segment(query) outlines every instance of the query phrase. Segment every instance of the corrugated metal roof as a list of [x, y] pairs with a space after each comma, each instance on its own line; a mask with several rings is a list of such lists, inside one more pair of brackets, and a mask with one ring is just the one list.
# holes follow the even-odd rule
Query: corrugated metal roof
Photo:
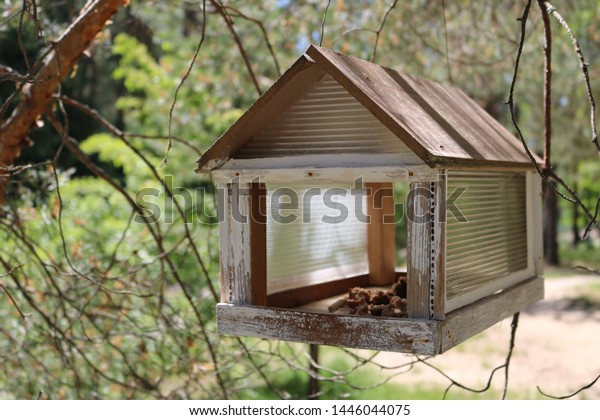
[[461, 90], [416, 77], [312, 45], [303, 56], [200, 158], [198, 170], [210, 170], [218, 168], [249, 142], [274, 119], [289, 108], [305, 91], [327, 74], [332, 77], [418, 156], [431, 167], [493, 166], [498, 167], [532, 167], [520, 141]]

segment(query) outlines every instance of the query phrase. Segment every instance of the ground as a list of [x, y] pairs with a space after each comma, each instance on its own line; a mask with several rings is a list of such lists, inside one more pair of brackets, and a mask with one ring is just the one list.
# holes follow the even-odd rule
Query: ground
[[[521, 313], [514, 351], [509, 372], [509, 397], [520, 398], [542, 398], [536, 387], [551, 395], [569, 394], [590, 382], [600, 374], [600, 276], [579, 274], [569, 270], [550, 270], [547, 274], [545, 299]], [[430, 361], [455, 380], [473, 388], [484, 387], [493, 368], [504, 363], [509, 343], [511, 318], [509, 318], [442, 355], [436, 357]], [[396, 375], [392, 381], [402, 386], [444, 389], [450, 382], [433, 369], [420, 364], [407, 374]], [[484, 398], [497, 398], [504, 383], [504, 371], [498, 371], [493, 379], [491, 392], [484, 394]], [[377, 360], [384, 365], [397, 365], [401, 356], [393, 353], [380, 353]], [[600, 379], [595, 386], [580, 394], [575, 398], [600, 399]], [[467, 396], [459, 392], [460, 397]]]

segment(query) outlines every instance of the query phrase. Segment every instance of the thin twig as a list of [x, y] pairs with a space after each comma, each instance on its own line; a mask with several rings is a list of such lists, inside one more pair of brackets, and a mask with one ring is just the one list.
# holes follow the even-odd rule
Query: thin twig
[[256, 90], [259, 95], [262, 95], [262, 90], [259, 83], [255, 73], [252, 67], [250, 60], [241, 40], [236, 30], [235, 30], [233, 21], [226, 8], [223, 3], [219, 0], [211, 0], [211, 3], [217, 8], [218, 12], [222, 17], [226, 24], [236, 44], [244, 62]]
[[576, 269], [586, 271], [595, 274], [600, 275], [600, 270], [596, 270], [591, 268], [580, 265], [575, 265], [577, 266], [573, 266], [572, 269]]
[[547, 12], [553, 15], [568, 34], [573, 44], [583, 76], [589, 103], [590, 103], [590, 119], [592, 135], [591, 142], [595, 145], [597, 150], [600, 152], [600, 144], [598, 138], [596, 126], [596, 107], [590, 81], [588, 65], [585, 60], [579, 42], [568, 24], [553, 5], [546, 1], [545, 2]]
[[395, 7], [398, 1], [399, 0], [394, 0], [385, 12], [379, 27], [376, 31], [374, 31], [376, 35], [372, 54], [370, 58], [370, 62], [375, 62], [376, 58], [377, 50], [380, 37], [381, 33], [382, 32], [388, 17], [390, 13]]
[[273, 47], [271, 43], [266, 30], [262, 21], [251, 17], [245, 14], [238, 9], [230, 5], [225, 5], [225, 9], [226, 8], [234, 12], [238, 16], [246, 20], [254, 23], [259, 26], [265, 40], [267, 47], [272, 58], [277, 71], [277, 75], [280, 76], [281, 74], [281, 70], [280, 65], [278, 61]]
[[444, 32], [445, 46], [445, 53], [446, 63], [448, 76], [448, 80], [451, 84], [453, 81], [451, 71], [449, 55], [448, 35], [447, 26], [446, 13], [446, 9], [445, 0], [442, 0], [441, 5], [442, 3], [442, 12]]
[[544, 146], [543, 167], [545, 171], [549, 171], [551, 168], [551, 138], [552, 132], [551, 101], [551, 89], [552, 69], [551, 65], [552, 51], [552, 36], [549, 16], [545, 6], [544, 5], [544, 0], [536, 0], [541, 11], [544, 28]]
[[322, 45], [324, 39], [325, 31], [325, 26], [328, 10], [330, 6], [332, 0], [328, 0], [326, 7], [324, 11], [322, 20], [321, 25], [320, 38], [319, 42], [319, 46], [323, 46]]
[[203, 0], [202, 6], [203, 18], [201, 36], [195, 50], [191, 61], [184, 75], [176, 88], [173, 100], [170, 107], [168, 117], [168, 142], [166, 151], [163, 159], [159, 166], [160, 167], [167, 164], [168, 156], [172, 146], [172, 126], [173, 114], [177, 101], [178, 93], [191, 73], [197, 59], [200, 50], [205, 40], [206, 18], [206, 0]]
[[590, 388], [595, 385], [598, 380], [600, 380], [600, 373], [594, 380], [580, 388], [576, 391], [570, 394], [562, 396], [553, 396], [542, 391], [538, 385], [537, 389], [543, 396], [554, 399], [569, 399], [585, 390]]
[[[537, 172], [547, 185], [560, 197], [569, 202], [579, 205], [584, 211], [589, 219], [593, 219], [592, 213], [576, 194], [560, 177], [550, 170], [543, 170], [537, 162], [525, 140], [519, 125], [517, 121], [514, 103], [514, 93], [518, 76], [520, 60], [522, 56], [526, 33], [526, 25], [532, 0], [528, 0], [522, 15], [519, 19], [521, 28], [520, 34], [520, 38], [514, 67], [512, 80], [510, 86], [508, 98], [506, 102], [508, 104], [512, 122], [518, 137], [529, 159], [533, 164]], [[556, 186], [550, 181], [549, 177], [556, 179], [569, 193], [572, 197], [569, 197], [558, 190]], [[594, 224], [598, 226], [597, 220]]]
[[586, 239], [591, 230], [592, 226], [597, 223], [599, 211], [600, 209], [600, 195], [599, 195], [596, 202], [594, 214], [592, 218], [590, 218], [588, 223], [585, 229], [583, 234], [582, 239]]

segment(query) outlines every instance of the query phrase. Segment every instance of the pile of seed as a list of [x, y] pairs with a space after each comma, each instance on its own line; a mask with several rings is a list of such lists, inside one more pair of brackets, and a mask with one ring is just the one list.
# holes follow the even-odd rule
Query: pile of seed
[[343, 298], [336, 301], [328, 307], [329, 312], [333, 312], [337, 314], [345, 314], [368, 315], [390, 317], [407, 317], [406, 280], [402, 277], [388, 290], [372, 290], [356, 287], [350, 289], [348, 295]]

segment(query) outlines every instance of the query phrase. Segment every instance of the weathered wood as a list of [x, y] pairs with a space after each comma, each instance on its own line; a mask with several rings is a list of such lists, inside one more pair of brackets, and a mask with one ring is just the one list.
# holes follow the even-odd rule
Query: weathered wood
[[367, 229], [368, 243], [369, 277], [369, 284], [374, 285], [384, 285], [392, 283], [395, 279], [395, 253], [394, 208], [394, 195], [392, 183], [367, 183], [365, 186], [368, 192], [367, 199], [367, 214], [370, 219]]
[[502, 291], [456, 310], [446, 315], [446, 319], [440, 323], [441, 345], [440, 351], [443, 352], [473, 336], [541, 299], [544, 297], [544, 288], [543, 277], [534, 277]]
[[430, 282], [431, 276], [431, 237], [432, 221], [430, 208], [431, 198], [431, 182], [412, 182], [410, 186], [407, 202], [407, 228], [408, 232], [407, 251], [407, 306], [409, 319], [429, 319], [431, 314], [431, 286]]
[[434, 196], [434, 201], [431, 207], [433, 213], [432, 228], [431, 247], [430, 251], [431, 255], [431, 285], [430, 296], [432, 305], [430, 316], [438, 320], [443, 320], [445, 316], [446, 283], [446, 204], [447, 180], [445, 170], [440, 170], [440, 176], [432, 184]]
[[347, 292], [351, 287], [363, 287], [369, 285], [369, 279], [367, 274], [353, 277], [309, 286], [286, 290], [267, 295], [267, 306], [277, 308], [293, 308], [299, 306], [318, 300], [324, 299]]
[[[266, 219], [265, 197], [263, 187], [246, 183], [242, 184], [234, 183], [228, 185], [225, 199], [223, 220], [220, 227], [221, 301], [230, 302], [261, 305], [266, 305]], [[252, 195], [256, 196], [253, 209]], [[262, 192], [262, 199], [258, 199]]]
[[240, 182], [252, 182], [257, 179], [265, 183], [294, 183], [301, 182], [306, 184], [315, 183], [325, 184], [329, 182], [340, 182], [347, 183], [359, 178], [364, 182], [395, 182], [406, 179], [407, 173], [412, 173], [414, 177], [422, 177], [435, 178], [438, 170], [433, 170], [423, 165], [412, 166], [389, 166], [318, 168], [313, 167], [295, 168], [261, 169], [257, 168], [241, 169], [219, 169], [211, 172], [214, 180], [219, 183], [230, 183], [236, 179]]
[[439, 349], [439, 340], [436, 332], [438, 321], [398, 319], [366, 316], [341, 315], [304, 312], [285, 309], [277, 309], [227, 304], [217, 304], [217, 325], [219, 333], [301, 342], [365, 349], [414, 353], [426, 355], [436, 354]]
[[218, 190], [223, 194], [222, 201], [222, 207], [218, 209], [223, 214], [219, 214], [220, 223], [219, 224], [219, 251], [220, 273], [220, 302], [232, 302], [232, 292], [231, 288], [233, 281], [233, 276], [234, 272], [229, 268], [234, 266], [232, 244], [229, 242], [234, 239], [231, 236], [231, 225], [233, 221], [231, 217], [232, 212], [231, 208], [232, 202], [232, 184], [217, 184]]
[[385, 318], [368, 316], [342, 315], [302, 310], [266, 308], [235, 304], [217, 304], [217, 325], [220, 333], [336, 346], [431, 355], [445, 352], [460, 343], [543, 298], [544, 290], [543, 277], [534, 277], [518, 284], [447, 314], [444, 321]]
[[368, 154], [339, 153], [305, 154], [300, 154], [289, 156], [248, 158], [232, 158], [219, 168], [220, 170], [231, 169], [229, 170], [248, 169], [288, 169], [295, 168], [312, 169], [335, 168], [343, 168], [406, 167], [421, 166], [433, 171], [409, 150], [405, 153], [377, 153], [373, 152]]

